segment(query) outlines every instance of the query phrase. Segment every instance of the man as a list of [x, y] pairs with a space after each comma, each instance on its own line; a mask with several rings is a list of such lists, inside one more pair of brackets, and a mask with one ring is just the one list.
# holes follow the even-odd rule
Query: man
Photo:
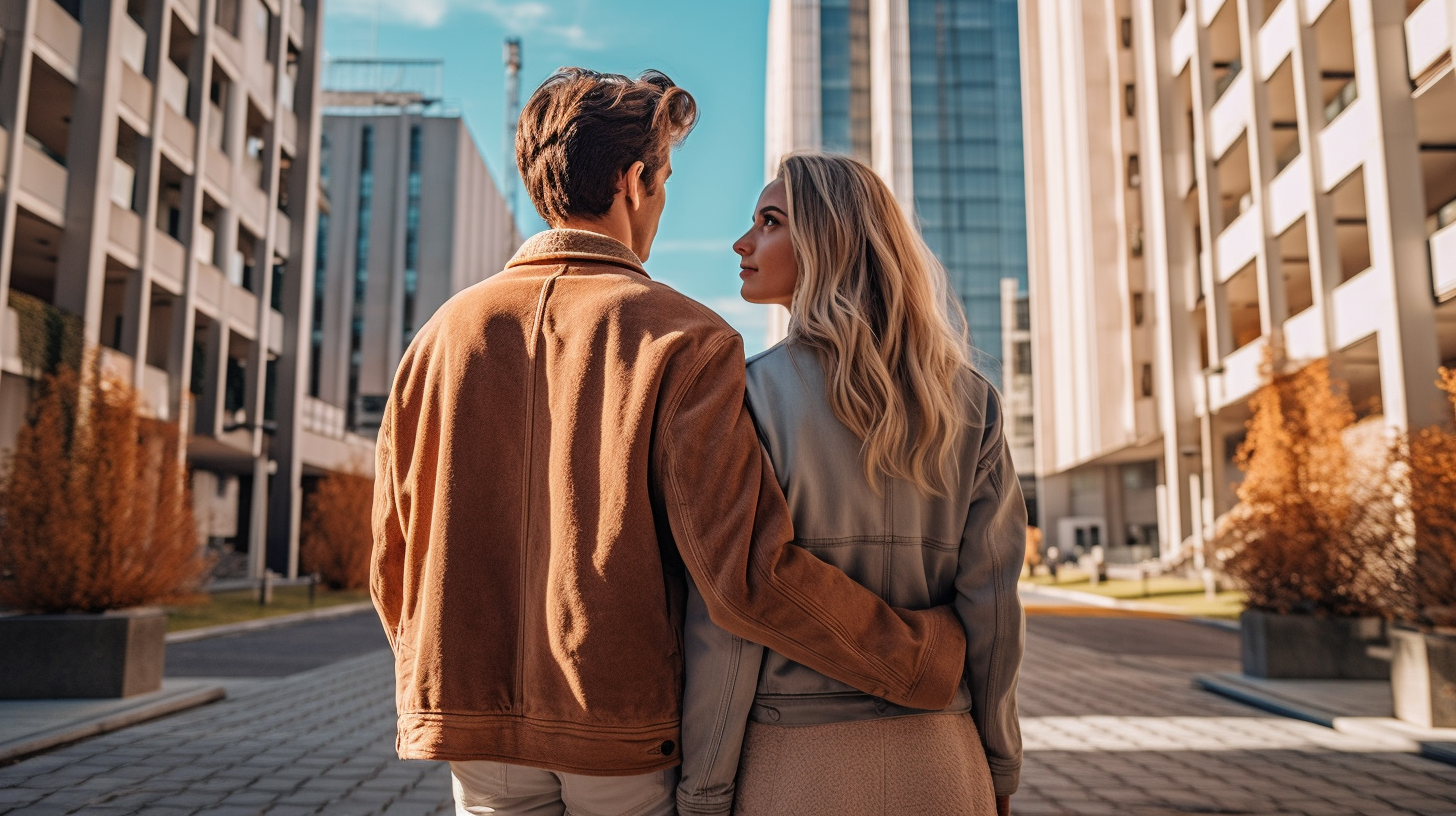
[[503, 272], [453, 297], [423, 328], [401, 362], [379, 437], [371, 589], [396, 657], [399, 756], [450, 761], [459, 813], [672, 814], [683, 672], [682, 625], [687, 574], [695, 580], [713, 619], [726, 629], [894, 703], [927, 709], [944, 708], [960, 679], [965, 637], [950, 610], [895, 611], [846, 576], [793, 545], [789, 514], [744, 405], [744, 362], [740, 337], [711, 311], [648, 277], [643, 269], [664, 205], [671, 152], [697, 120], [693, 97], [656, 71], [635, 79], [572, 68], [556, 72], [529, 99], [518, 126], [517, 157], [525, 185], [550, 230], [527, 240]]

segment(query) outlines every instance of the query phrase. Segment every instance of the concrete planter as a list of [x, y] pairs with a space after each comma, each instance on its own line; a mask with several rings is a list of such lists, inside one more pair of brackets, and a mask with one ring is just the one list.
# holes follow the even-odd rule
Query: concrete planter
[[1253, 677], [1279, 679], [1386, 679], [1391, 669], [1386, 661], [1370, 655], [1370, 649], [1381, 649], [1387, 645], [1385, 622], [1378, 618], [1321, 617], [1312, 615], [1282, 614], [1250, 609], [1243, 612], [1240, 618], [1242, 668], [1244, 674]]
[[0, 699], [118, 698], [160, 690], [163, 672], [166, 626], [166, 614], [158, 609], [134, 609], [94, 614], [26, 615], [0, 618], [0, 654], [4, 655], [5, 670], [0, 673]]
[[1456, 635], [1431, 633], [1401, 626], [1392, 626], [1390, 633], [1392, 650], [1391, 677], [1395, 713], [1398, 718], [1428, 728], [1456, 727]]

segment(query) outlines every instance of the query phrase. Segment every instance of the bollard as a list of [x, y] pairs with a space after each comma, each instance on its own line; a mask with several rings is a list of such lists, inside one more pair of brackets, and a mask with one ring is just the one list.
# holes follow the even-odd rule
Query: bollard
[[1046, 556], [1050, 576], [1053, 580], [1053, 584], [1057, 583], [1058, 577], [1058, 567], [1060, 559], [1060, 553], [1059, 548], [1055, 546], [1047, 547]]
[[308, 593], [308, 602], [310, 607], [314, 606], [315, 602], [315, 597], [316, 587], [319, 581], [319, 574], [316, 572], [309, 574]]
[[273, 581], [276, 574], [270, 570], [265, 570], [260, 580], [259, 591], [259, 604], [265, 606], [271, 604], [273, 599]]
[[1142, 587], [1142, 597], [1146, 598], [1150, 596], [1149, 583], [1149, 575], [1151, 571], [1150, 566], [1144, 563], [1139, 565], [1139, 571]]

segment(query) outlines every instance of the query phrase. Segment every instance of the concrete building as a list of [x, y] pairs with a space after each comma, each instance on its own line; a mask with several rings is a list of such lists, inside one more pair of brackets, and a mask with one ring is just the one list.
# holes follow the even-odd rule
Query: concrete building
[[1450, 416], [1433, 382], [1438, 364], [1456, 359], [1456, 126], [1456, 80], [1450, 53], [1456, 34], [1456, 0], [1027, 0], [1021, 5], [1027, 193], [1040, 511], [1049, 546], [1107, 546], [1110, 560], [1200, 561], [1215, 520], [1235, 503], [1233, 454], [1241, 440], [1266, 347], [1279, 343], [1295, 361], [1329, 357], [1362, 417], [1378, 416], [1393, 427], [1418, 427]]
[[1036, 493], [1037, 483], [1036, 475], [1034, 419], [1035, 415], [1034, 385], [1032, 373], [1032, 337], [1030, 319], [1030, 298], [1015, 278], [1002, 279], [1001, 293], [1002, 315], [1002, 344], [1001, 359], [1005, 361], [1002, 386], [1002, 404], [1004, 416], [1004, 430], [1026, 502], [1031, 523], [1036, 523], [1037, 515]]
[[458, 112], [442, 106], [439, 92], [442, 64], [437, 60], [335, 60], [330, 63], [324, 94], [322, 173], [328, 206], [319, 218], [318, 261], [312, 324], [310, 396], [344, 409], [347, 428], [372, 438], [377, 431], [396, 368], [416, 330], [453, 294], [501, 270], [522, 241], [507, 205]]
[[[926, 241], [945, 266], [954, 289], [965, 308], [984, 371], [1000, 384], [1002, 331], [1001, 279], [1009, 277], [1024, 285], [1026, 278], [1024, 188], [1022, 173], [1021, 112], [1016, 0], [771, 0], [767, 74], [766, 171], [771, 178], [781, 156], [796, 149], [824, 149], [853, 155], [871, 165], [888, 181], [903, 204], [915, 213]], [[771, 343], [783, 335], [787, 315], [776, 309]]]
[[328, 408], [304, 394], [313, 292], [314, 222], [319, 201], [317, 85], [322, 22], [318, 0], [15, 0], [0, 5], [0, 288], [9, 299], [0, 319], [0, 445], [8, 446], [24, 419], [29, 379], [39, 375], [47, 326], [69, 325], [100, 352], [103, 366], [138, 387], [151, 413], [184, 426], [201, 536], [213, 543], [238, 574], [296, 573], [302, 476], [334, 469], [371, 450], [366, 440], [351, 441]]

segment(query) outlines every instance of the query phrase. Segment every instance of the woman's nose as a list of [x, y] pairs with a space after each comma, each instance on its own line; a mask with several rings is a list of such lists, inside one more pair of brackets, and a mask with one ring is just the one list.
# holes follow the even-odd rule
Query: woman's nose
[[733, 251], [741, 256], [746, 257], [752, 253], [753, 249], [752, 244], [748, 241], [749, 236], [746, 234], [735, 241], [732, 247]]

